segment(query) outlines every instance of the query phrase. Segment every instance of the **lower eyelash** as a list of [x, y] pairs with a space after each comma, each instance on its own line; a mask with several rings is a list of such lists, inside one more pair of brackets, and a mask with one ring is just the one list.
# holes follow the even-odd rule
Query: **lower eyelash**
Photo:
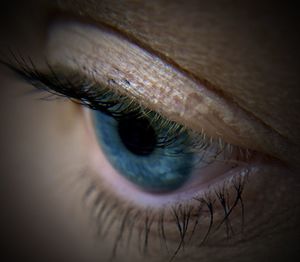
[[[210, 236], [224, 228], [226, 234], [226, 238], [229, 239], [233, 236], [239, 234], [243, 235], [245, 210], [242, 194], [245, 186], [248, 180], [248, 172], [245, 168], [241, 174], [237, 174], [233, 177], [226, 179], [221, 185], [212, 187], [203, 195], [194, 197], [192, 201], [186, 203], [174, 204], [169, 207], [162, 207], [157, 210], [152, 208], [146, 207], [142, 210], [137, 209], [133, 204], [127, 203], [120, 203], [124, 200], [119, 199], [102, 189], [101, 185], [97, 188], [97, 182], [92, 182], [88, 188], [84, 197], [84, 203], [89, 202], [88, 199], [94, 194], [93, 203], [89, 211], [92, 215], [94, 224], [96, 225], [98, 238], [102, 239], [109, 236], [110, 229], [114, 227], [118, 227], [117, 236], [114, 240], [114, 244], [111, 253], [111, 259], [118, 257], [118, 248], [125, 244], [129, 247], [133, 234], [138, 234], [139, 238], [137, 250], [143, 255], [152, 256], [148, 246], [158, 237], [162, 247], [170, 262], [183, 250], [185, 246], [192, 246], [199, 247], [204, 246], [209, 242]], [[178, 236], [177, 242], [174, 249], [174, 240], [170, 240], [166, 226], [172, 225], [176, 228]], [[231, 224], [230, 216], [234, 213], [238, 212], [240, 216], [240, 221], [237, 226]], [[220, 212], [216, 212], [218, 205], [222, 207], [223, 216], [219, 218]], [[205, 231], [202, 223], [200, 226], [200, 220], [207, 220]], [[202, 227], [202, 235], [198, 235], [199, 227]], [[240, 211], [235, 211], [238, 206]]]

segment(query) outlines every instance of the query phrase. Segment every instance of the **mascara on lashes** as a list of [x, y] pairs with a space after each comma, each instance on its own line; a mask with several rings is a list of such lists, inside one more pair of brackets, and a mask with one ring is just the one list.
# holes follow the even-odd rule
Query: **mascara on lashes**
[[[121, 170], [121, 174], [129, 178], [133, 183], [137, 183], [143, 189], [147, 191], [170, 191], [181, 187], [189, 178], [192, 172], [196, 170], [200, 170], [214, 161], [218, 158], [218, 161], [230, 160], [233, 156], [225, 145], [219, 143], [214, 143], [207, 137], [198, 134], [192, 139], [183, 126], [166, 119], [155, 112], [144, 108], [139, 105], [126, 96], [116, 94], [108, 88], [104, 88], [75, 73], [63, 73], [59, 70], [50, 67], [47, 74], [29, 68], [25, 66], [21, 70], [15, 69], [21, 75], [38, 88], [50, 92], [54, 92], [76, 100], [80, 103], [90, 108], [95, 110], [95, 126], [102, 149], [105, 149], [109, 158], [118, 169]], [[127, 150], [123, 147], [119, 147], [118, 152], [123, 152], [122, 158], [117, 154], [112, 152], [116, 145], [120, 145], [124, 144], [117, 131], [117, 123], [124, 123], [131, 119], [132, 123], [140, 122], [141, 118], [147, 121], [143, 124], [151, 126], [156, 135], [160, 134], [155, 140], [153, 146], [154, 152], [146, 157], [142, 157], [138, 154], [132, 154], [131, 150]], [[149, 176], [146, 171], [148, 163], [152, 158], [153, 162], [152, 168], [159, 163], [158, 169]], [[135, 162], [128, 171], [128, 165], [123, 165], [130, 154], [132, 156], [131, 160]], [[139, 143], [135, 141], [140, 154], [141, 149]], [[109, 131], [111, 136], [105, 135]], [[144, 127], [141, 131], [146, 131]], [[161, 180], [164, 176], [166, 180]], [[153, 158], [156, 154], [157, 159]], [[223, 155], [220, 159], [221, 152]], [[161, 162], [164, 158], [165, 162]]]

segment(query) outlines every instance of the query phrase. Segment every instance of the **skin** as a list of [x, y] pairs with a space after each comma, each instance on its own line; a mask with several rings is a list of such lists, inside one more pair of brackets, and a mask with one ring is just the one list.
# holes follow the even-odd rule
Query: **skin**
[[[246, 238], [242, 241], [235, 240], [216, 244], [212, 239], [209, 246], [200, 248], [191, 247], [177, 257], [177, 261], [281, 261], [296, 261], [299, 236], [299, 200], [300, 114], [298, 109], [300, 102], [298, 87], [300, 81], [298, 71], [299, 65], [299, 40], [295, 33], [299, 30], [292, 6], [271, 6], [253, 1], [249, 4], [221, 2], [211, 3], [193, 1], [183, 5], [176, 1], [157, 1], [152, 4], [140, 1], [125, 1], [122, 5], [117, 1], [61, 1], [57, 4], [44, 2], [34, 3], [35, 9], [30, 5], [12, 4], [5, 9], [1, 24], [1, 54], [6, 52], [4, 47], [9, 46], [40, 61], [45, 53], [47, 10], [60, 10], [81, 21], [110, 27], [169, 63], [188, 76], [198, 81], [233, 105], [237, 105], [256, 121], [269, 128], [281, 138], [272, 142], [278, 144], [275, 151], [267, 142], [268, 136], [258, 132], [256, 143], [261, 145], [260, 150], [278, 160], [268, 169], [252, 177], [244, 197], [247, 209]], [[94, 227], [89, 210], [92, 201], [82, 206], [82, 198], [91, 179], [81, 179], [88, 173], [95, 177], [98, 166], [91, 164], [89, 157], [97, 155], [89, 121], [78, 107], [69, 102], [55, 101], [48, 103], [36, 99], [41, 96], [35, 94], [24, 96], [24, 92], [30, 90], [30, 86], [17, 80], [6, 67], [1, 67], [1, 116], [3, 128], [1, 132], [1, 145], [6, 151], [1, 161], [4, 199], [3, 231], [8, 246], [14, 244], [17, 255], [43, 261], [63, 261], [107, 261], [114, 237], [118, 232], [116, 227], [112, 227], [108, 239], [95, 239]], [[119, 247], [120, 261], [140, 261], [140, 254], [123, 246]], [[164, 261], [164, 253], [144, 256], [143, 261]], [[219, 234], [215, 239], [223, 237]], [[110, 199], [116, 198], [110, 194]], [[15, 21], [17, 15], [20, 19]]]

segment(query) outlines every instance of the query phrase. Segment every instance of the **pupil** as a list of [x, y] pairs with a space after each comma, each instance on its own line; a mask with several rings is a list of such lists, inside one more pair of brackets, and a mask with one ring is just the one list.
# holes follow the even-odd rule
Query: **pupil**
[[154, 130], [147, 119], [143, 118], [137, 119], [128, 118], [123, 120], [118, 121], [118, 132], [121, 139], [124, 144], [128, 150], [137, 155], [141, 155], [143, 156], [151, 154], [155, 148], [156, 144], [156, 135]]

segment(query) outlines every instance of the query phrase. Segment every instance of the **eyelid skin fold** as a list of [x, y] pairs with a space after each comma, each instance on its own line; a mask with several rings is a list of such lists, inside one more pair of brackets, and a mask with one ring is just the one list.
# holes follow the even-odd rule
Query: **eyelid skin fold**
[[101, 85], [107, 86], [118, 92], [132, 97], [144, 106], [160, 113], [171, 120], [182, 124], [187, 127], [215, 138], [221, 138], [230, 143], [277, 156], [283, 155], [283, 150], [288, 147], [281, 145], [286, 142], [281, 136], [245, 112], [235, 104], [230, 104], [224, 99], [157, 57], [109, 30], [97, 28], [91, 25], [68, 21], [53, 22], [50, 29], [47, 50], [47, 58], [52, 67], [66, 67], [79, 72], [96, 81]]

